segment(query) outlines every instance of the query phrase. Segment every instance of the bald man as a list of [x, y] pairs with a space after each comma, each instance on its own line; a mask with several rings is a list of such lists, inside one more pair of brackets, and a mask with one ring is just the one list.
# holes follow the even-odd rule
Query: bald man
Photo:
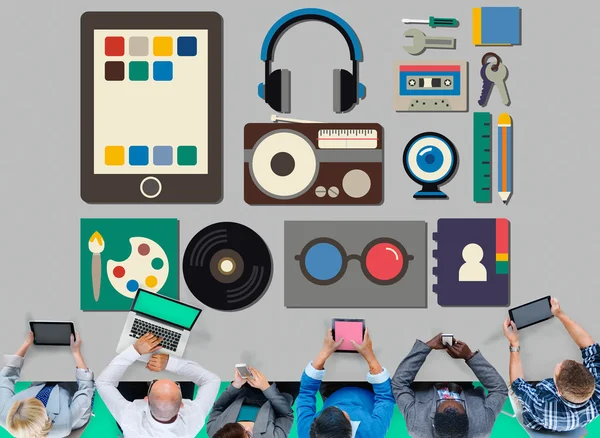
[[197, 363], [164, 354], [152, 354], [146, 367], [155, 372], [166, 370], [184, 376], [199, 386], [195, 400], [184, 398], [179, 383], [166, 379], [153, 381], [148, 387], [147, 396], [129, 402], [117, 388], [119, 381], [129, 366], [142, 356], [151, 354], [160, 349], [160, 339], [149, 333], [137, 339], [136, 343], [115, 357], [97, 379], [96, 386], [101, 397], [122, 430], [125, 438], [132, 437], [140, 438], [161, 437], [170, 438], [195, 437], [203, 427], [207, 416], [217, 396], [221, 381], [216, 375], [204, 369]]

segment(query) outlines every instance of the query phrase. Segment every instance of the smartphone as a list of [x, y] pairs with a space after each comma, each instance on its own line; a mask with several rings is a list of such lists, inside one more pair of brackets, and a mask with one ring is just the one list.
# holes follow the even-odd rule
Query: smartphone
[[454, 338], [453, 334], [442, 334], [442, 344], [447, 347], [449, 347], [453, 345], [454, 343]]
[[242, 378], [246, 379], [253, 376], [252, 375], [246, 364], [236, 364], [235, 366], [239, 373]]

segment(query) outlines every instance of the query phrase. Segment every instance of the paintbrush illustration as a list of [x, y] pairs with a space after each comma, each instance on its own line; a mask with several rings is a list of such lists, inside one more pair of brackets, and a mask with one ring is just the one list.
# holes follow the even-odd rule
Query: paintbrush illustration
[[100, 253], [104, 250], [105, 244], [103, 238], [100, 233], [95, 231], [90, 238], [88, 245], [90, 252], [92, 252], [92, 281], [94, 297], [96, 302], [98, 302], [100, 294], [101, 279], [102, 273], [101, 257]]

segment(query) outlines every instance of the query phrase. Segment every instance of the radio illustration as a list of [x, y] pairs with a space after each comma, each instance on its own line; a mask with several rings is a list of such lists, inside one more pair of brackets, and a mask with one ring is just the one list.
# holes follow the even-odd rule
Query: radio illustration
[[276, 117], [272, 120], [298, 122], [297, 124], [249, 123], [244, 128], [244, 199], [249, 205], [284, 204], [311, 205], [380, 205], [383, 201], [383, 127], [375, 123], [330, 123], [306, 122]]
[[396, 112], [416, 111], [435, 112], [442, 111], [468, 111], [468, 84], [467, 80], [468, 72], [466, 61], [395, 61], [394, 66], [394, 73], [395, 83], [393, 104]]

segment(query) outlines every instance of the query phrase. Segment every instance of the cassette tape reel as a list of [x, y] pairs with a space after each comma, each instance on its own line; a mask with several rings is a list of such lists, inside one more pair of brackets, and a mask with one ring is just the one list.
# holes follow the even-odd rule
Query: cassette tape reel
[[244, 135], [245, 160], [244, 177], [245, 200], [249, 204], [272, 204], [337, 205], [344, 204], [361, 205], [379, 205], [383, 200], [383, 168], [382, 127], [377, 124], [348, 124], [304, 123], [296, 125], [281, 125], [264, 123], [246, 124]]
[[468, 111], [468, 104], [467, 61], [397, 61], [394, 66], [395, 87], [394, 92], [394, 109], [399, 112], [410, 111], [436, 112], [441, 111]]

